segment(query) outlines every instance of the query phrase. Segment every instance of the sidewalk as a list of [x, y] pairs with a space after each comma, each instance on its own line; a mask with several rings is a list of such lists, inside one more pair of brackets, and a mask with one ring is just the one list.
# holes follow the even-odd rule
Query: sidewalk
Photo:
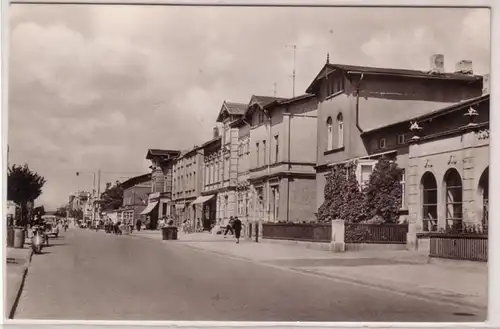
[[[276, 266], [302, 272], [341, 280], [425, 298], [482, 309], [487, 308], [488, 281], [487, 266], [468, 266], [460, 267], [429, 263], [428, 255], [407, 251], [363, 251], [339, 253], [304, 248], [299, 246], [277, 244], [264, 242], [257, 243], [247, 240], [242, 240], [237, 245], [233, 237], [214, 236], [208, 233], [194, 233], [192, 234], [179, 234], [179, 240], [171, 242], [181, 245], [221, 255], [238, 258], [260, 263], [269, 266]], [[161, 232], [149, 232], [136, 232], [132, 235], [161, 240]]]
[[20, 296], [21, 291], [27, 271], [29, 264], [31, 260], [32, 252], [30, 245], [25, 244], [24, 249], [7, 248], [7, 257], [6, 261], [7, 263], [5, 287], [6, 295], [5, 316], [8, 318], [14, 311], [17, 301]]

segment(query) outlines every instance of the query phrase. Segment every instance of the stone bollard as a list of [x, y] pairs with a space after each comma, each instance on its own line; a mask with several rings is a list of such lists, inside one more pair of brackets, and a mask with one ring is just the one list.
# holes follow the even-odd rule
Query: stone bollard
[[344, 252], [345, 250], [345, 221], [343, 220], [332, 220], [331, 224], [332, 226], [332, 233], [330, 249], [333, 252]]
[[407, 242], [407, 250], [413, 251], [417, 251], [418, 249], [418, 239], [416, 233], [417, 226], [416, 223], [411, 223], [408, 225]]

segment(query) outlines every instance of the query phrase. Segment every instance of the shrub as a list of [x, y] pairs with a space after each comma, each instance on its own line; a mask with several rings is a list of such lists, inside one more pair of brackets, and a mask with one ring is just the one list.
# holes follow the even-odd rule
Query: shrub
[[360, 189], [360, 187], [355, 175], [355, 164], [352, 163], [348, 165], [346, 185], [345, 189], [342, 194], [342, 204], [340, 208], [340, 218], [344, 220], [349, 223], [354, 223], [362, 221], [365, 217], [364, 195]]
[[341, 207], [343, 203], [343, 194], [347, 186], [347, 181], [345, 175], [345, 169], [338, 166], [332, 168], [332, 172], [328, 174], [326, 178], [327, 179], [324, 192], [325, 199], [323, 203], [318, 210], [318, 220], [321, 222], [327, 222], [336, 219], [340, 218], [341, 212], [340, 214]]
[[367, 218], [372, 218], [377, 215], [382, 217], [386, 223], [397, 223], [399, 216], [399, 212], [401, 205], [401, 197], [402, 191], [400, 181], [402, 171], [395, 162], [391, 161], [385, 157], [382, 157], [376, 164], [373, 172], [370, 177], [368, 185], [364, 191], [365, 193], [365, 202], [364, 204]]

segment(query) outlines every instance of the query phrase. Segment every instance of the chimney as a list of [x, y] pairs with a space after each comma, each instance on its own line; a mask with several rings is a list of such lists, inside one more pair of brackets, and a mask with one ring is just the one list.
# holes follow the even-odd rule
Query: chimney
[[471, 75], [473, 74], [472, 61], [470, 60], [461, 60], [456, 64], [455, 73], [459, 73], [464, 74]]
[[444, 55], [442, 54], [435, 54], [433, 55], [432, 55], [430, 60], [431, 62], [431, 73], [438, 73], [442, 74], [445, 73], [444, 70]]
[[483, 94], [487, 94], [490, 93], [490, 76], [489, 74], [485, 74], [484, 76], [483, 74]]
[[215, 138], [219, 137], [219, 129], [216, 127], [214, 127], [213, 130], [213, 138]]

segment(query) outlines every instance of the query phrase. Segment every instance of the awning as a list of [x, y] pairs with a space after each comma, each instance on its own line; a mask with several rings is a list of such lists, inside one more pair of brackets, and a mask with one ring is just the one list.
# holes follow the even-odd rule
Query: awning
[[155, 202], [149, 203], [145, 209], [139, 214], [144, 215], [148, 214], [157, 206], [158, 202], [157, 201]]
[[185, 204], [176, 204], [175, 207], [177, 209], [184, 209], [185, 208]]
[[191, 203], [192, 205], [197, 204], [201, 204], [213, 198], [214, 196], [215, 195], [211, 195], [207, 196], [201, 196], [199, 197]]

